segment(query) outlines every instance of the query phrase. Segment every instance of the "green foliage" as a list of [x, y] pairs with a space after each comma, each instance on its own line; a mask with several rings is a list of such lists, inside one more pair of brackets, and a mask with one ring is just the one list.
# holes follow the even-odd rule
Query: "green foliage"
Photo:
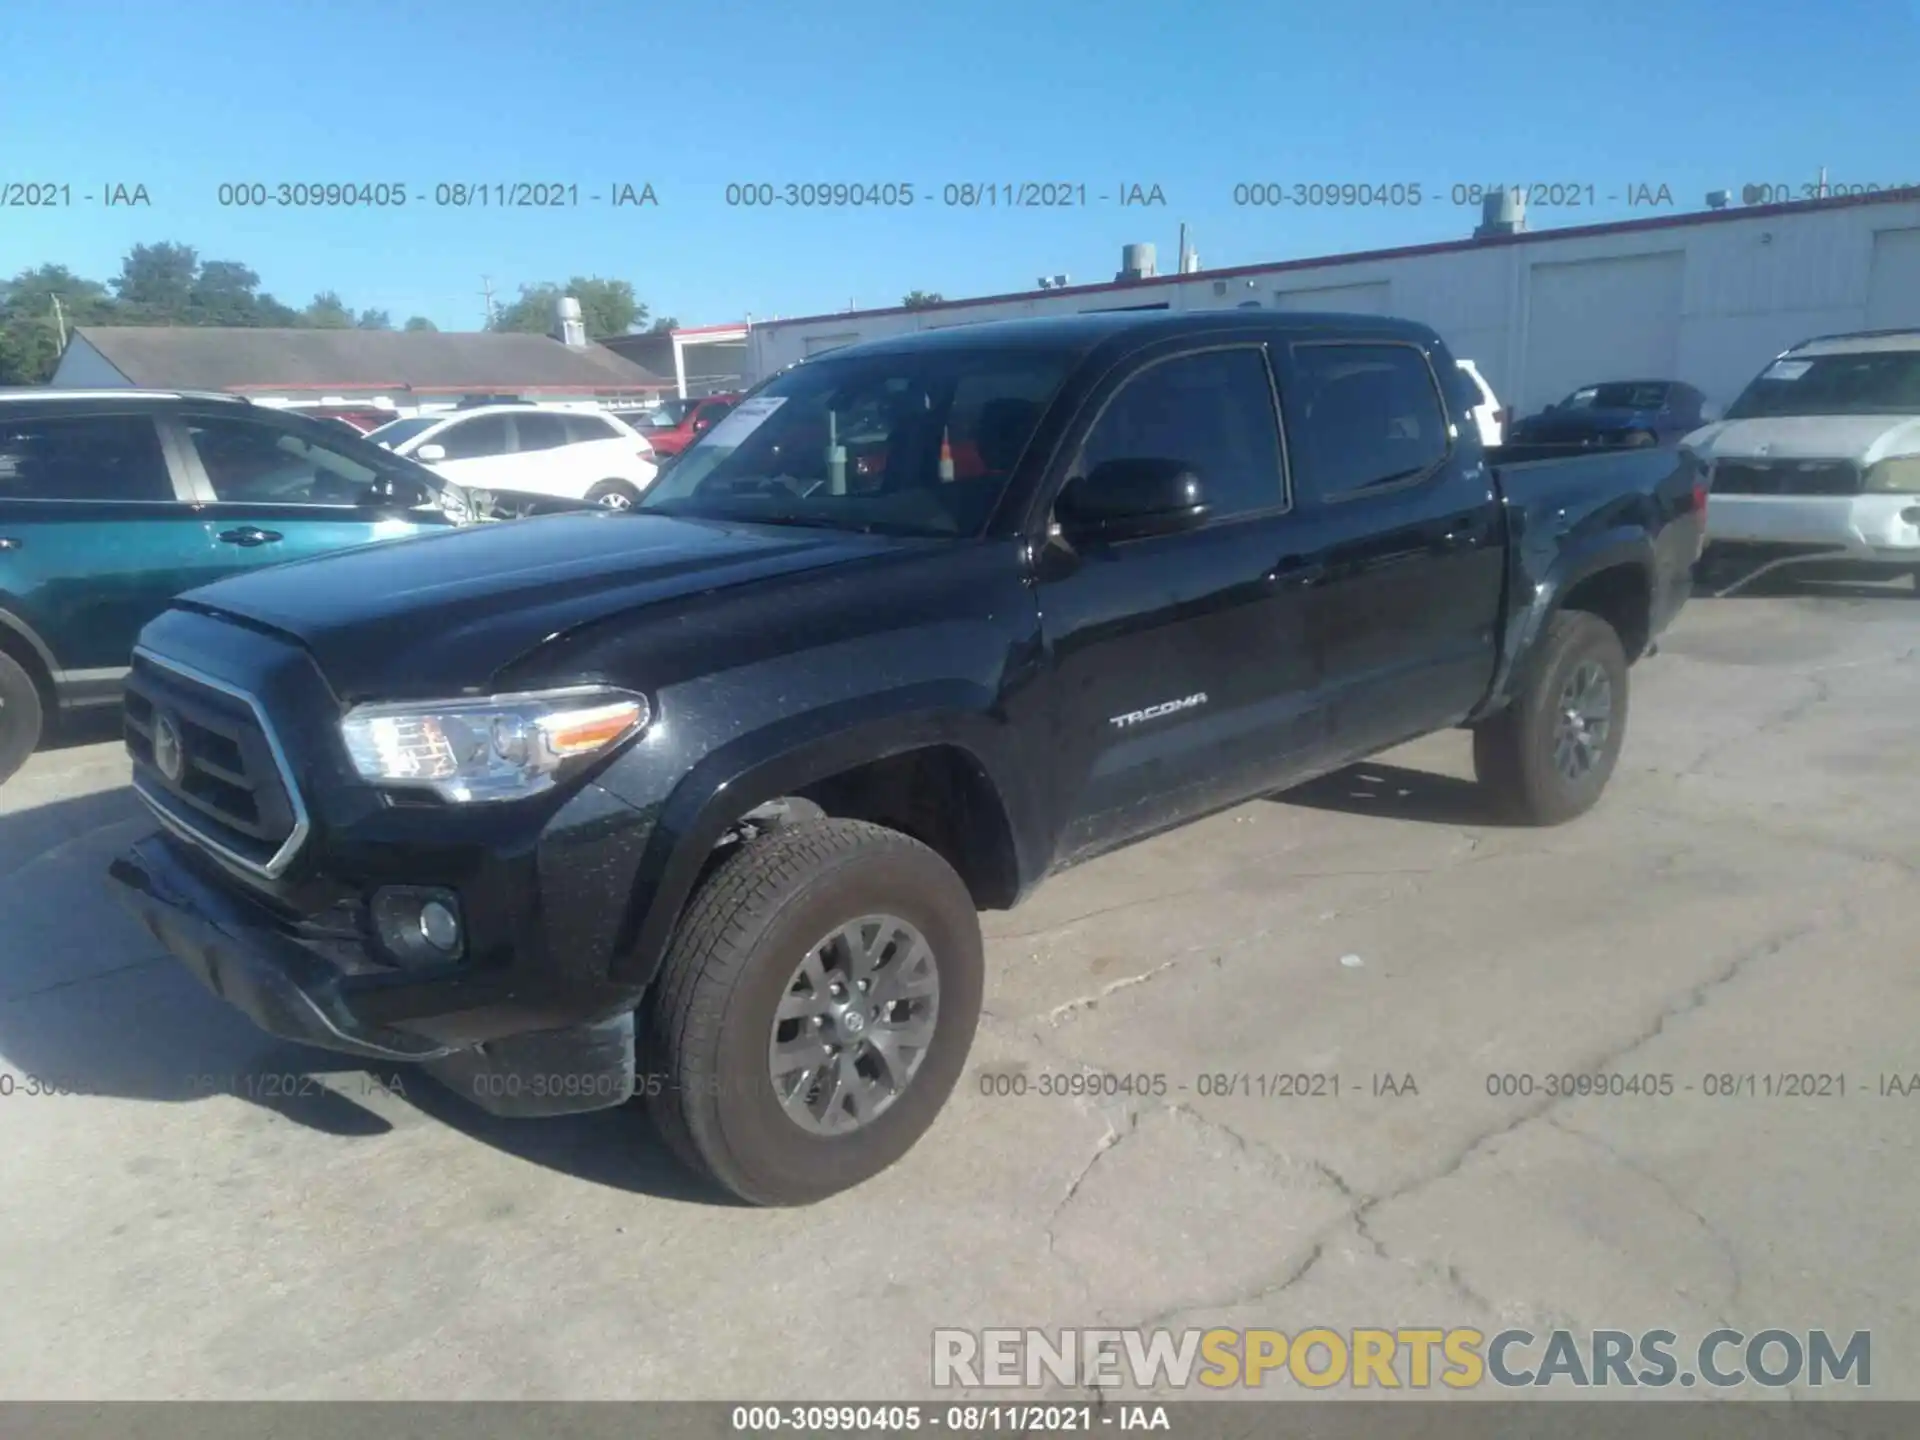
[[902, 298], [901, 305], [909, 310], [928, 308], [943, 303], [945, 297], [937, 292], [928, 292], [915, 289]]
[[404, 324], [403, 329], [408, 332], [437, 332], [438, 328], [433, 322], [425, 317], [416, 315], [409, 318]]
[[648, 321], [648, 307], [638, 301], [629, 281], [576, 276], [562, 285], [550, 282], [521, 286], [519, 298], [498, 310], [492, 329], [501, 331], [549, 334], [557, 327], [557, 301], [567, 294], [579, 301], [588, 339], [598, 339], [627, 334]]

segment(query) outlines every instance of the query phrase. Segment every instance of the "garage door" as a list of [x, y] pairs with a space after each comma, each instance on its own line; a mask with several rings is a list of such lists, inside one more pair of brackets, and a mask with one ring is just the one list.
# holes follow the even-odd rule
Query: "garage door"
[[1920, 328], [1920, 228], [1876, 232], [1874, 241], [1866, 322], [1866, 328]]
[[1391, 281], [1283, 290], [1275, 290], [1273, 298], [1273, 308], [1285, 311], [1314, 311], [1385, 315], [1390, 313]]
[[1586, 384], [1637, 378], [1688, 378], [1676, 375], [1683, 295], [1684, 254], [1678, 252], [1534, 266], [1530, 272], [1525, 363], [1518, 395], [1508, 398], [1528, 414]]

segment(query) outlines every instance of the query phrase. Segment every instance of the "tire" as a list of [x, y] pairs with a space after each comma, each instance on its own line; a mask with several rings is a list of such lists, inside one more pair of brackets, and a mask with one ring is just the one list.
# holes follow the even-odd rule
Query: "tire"
[[639, 501], [641, 492], [628, 482], [617, 479], [608, 479], [597, 483], [587, 492], [586, 499], [594, 504], [613, 509], [632, 509]]
[[[935, 852], [904, 834], [859, 821], [823, 820], [792, 825], [750, 842], [718, 866], [695, 895], [675, 931], [643, 1016], [643, 1084], [656, 1125], [680, 1160], [743, 1200], [761, 1206], [804, 1206], [855, 1186], [899, 1161], [931, 1125], [960, 1077], [977, 1026], [984, 980], [983, 944], [972, 898], [959, 876]], [[917, 1063], [893, 1097], [856, 1128], [833, 1134], [811, 1129], [798, 1104], [783, 1106], [777, 1083], [804, 1096], [805, 1086], [775, 1079], [774, 1042], [805, 1021], [778, 1021], [780, 1008], [813, 1003], [793, 989], [843, 925], [882, 915], [924, 936], [937, 980], [937, 1007]], [[874, 994], [900, 984], [901, 953], [871, 947], [893, 958], [874, 971]], [[885, 1023], [877, 1018], [843, 1022], [877, 1037]], [[858, 1054], [858, 1040], [842, 1048]]]
[[42, 737], [44, 722], [42, 697], [33, 677], [10, 655], [0, 651], [0, 784], [11, 777], [36, 749]]
[[[1524, 677], [1512, 704], [1473, 730], [1473, 753], [1476, 776], [1504, 818], [1531, 825], [1553, 826], [1582, 815], [1598, 801], [1618, 761], [1628, 720], [1628, 664], [1617, 633], [1603, 619], [1586, 612], [1564, 611], [1554, 614], [1527, 665]], [[1580, 728], [1588, 743], [1569, 745], [1575, 762], [1584, 757], [1587, 765], [1576, 774], [1562, 768], [1562, 743], [1570, 738], [1561, 726], [1563, 701], [1596, 675], [1604, 680], [1607, 711], [1604, 735], [1595, 736], [1592, 723]], [[1584, 709], [1594, 712], [1590, 691]]]

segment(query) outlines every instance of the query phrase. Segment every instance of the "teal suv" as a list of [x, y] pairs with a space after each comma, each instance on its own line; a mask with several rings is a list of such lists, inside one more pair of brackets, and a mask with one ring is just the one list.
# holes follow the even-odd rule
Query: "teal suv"
[[137, 632], [178, 594], [238, 572], [350, 547], [442, 530], [470, 519], [465, 495], [424, 468], [329, 425], [227, 396], [129, 391], [75, 392], [24, 388], [0, 393], [0, 783], [19, 768], [60, 712], [117, 701]]

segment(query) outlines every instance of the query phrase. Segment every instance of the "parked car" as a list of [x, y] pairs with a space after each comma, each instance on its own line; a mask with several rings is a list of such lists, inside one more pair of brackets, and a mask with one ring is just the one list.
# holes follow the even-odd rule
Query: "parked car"
[[695, 439], [729, 413], [742, 396], [736, 392], [691, 399], [669, 399], [653, 412], [643, 432], [657, 454], [668, 457], [677, 456]]
[[369, 439], [428, 467], [467, 489], [488, 492], [507, 491], [592, 502], [613, 509], [630, 508], [654, 481], [658, 468], [651, 443], [625, 422], [607, 414], [523, 404], [493, 404], [396, 420], [370, 433]]
[[[1423, 325], [1372, 316], [1129, 312], [1004, 322], [899, 336], [806, 359], [749, 395], [628, 513], [558, 515], [227, 580], [200, 590], [144, 629], [125, 713], [134, 785], [164, 827], [112, 863], [117, 891], [163, 945], [268, 1031], [361, 1055], [414, 1062], [490, 1111], [528, 1116], [604, 1108], [643, 1095], [679, 1156], [751, 1203], [798, 1205], [851, 1187], [899, 1159], [928, 1128], [963, 1070], [983, 996], [980, 909], [1013, 906], [1052, 871], [1433, 731], [1471, 725], [1477, 774], [1517, 821], [1554, 825], [1594, 805], [1621, 754], [1631, 666], [1685, 602], [1705, 501], [1690, 457], [1670, 449], [1515, 462], [1481, 448], [1444, 342]], [[855, 491], [832, 435], [881, 395], [894, 419], [883, 487]], [[942, 436], [980, 435], [995, 464], [975, 477], [946, 479]], [[243, 790], [206, 790], [205, 733], [244, 757]]]
[[464, 497], [424, 469], [321, 422], [221, 395], [24, 389], [0, 392], [0, 782], [22, 765], [59, 712], [116, 701], [138, 630], [178, 593], [232, 573], [374, 541], [442, 530], [469, 517]]
[[1500, 446], [1505, 440], [1507, 413], [1489, 384], [1472, 359], [1459, 359], [1456, 366], [1473, 387], [1472, 415], [1483, 445], [1489, 447]]
[[1784, 352], [1763, 370], [1728, 409], [1725, 418], [1688, 436], [1685, 443], [1710, 466], [1712, 496], [1708, 516], [1708, 539], [1717, 557], [1731, 559], [1746, 552], [1769, 566], [1839, 558], [1887, 573], [1912, 573], [1920, 596], [1920, 330], [1838, 334], [1807, 341]]
[[1511, 429], [1514, 443], [1600, 447], [1674, 444], [1708, 418], [1706, 396], [1693, 385], [1673, 380], [1640, 380], [1583, 386], [1535, 415], [1519, 419]]

